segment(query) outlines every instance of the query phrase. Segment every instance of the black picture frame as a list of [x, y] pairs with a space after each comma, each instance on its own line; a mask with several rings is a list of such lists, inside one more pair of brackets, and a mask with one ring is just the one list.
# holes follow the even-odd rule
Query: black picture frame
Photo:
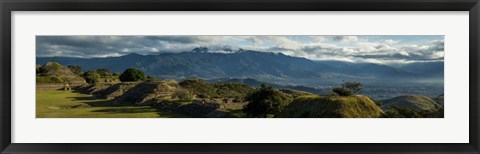
[[[76, 0], [1, 0], [0, 5], [1, 15], [0, 34], [2, 35], [0, 43], [1, 49], [0, 55], [1, 59], [0, 66], [0, 96], [1, 100], [0, 109], [0, 144], [2, 153], [131, 153], [257, 153], [385, 153], [479, 153], [479, 102], [480, 98], [479, 91], [479, 67], [480, 63], [479, 28], [479, 10], [480, 6], [478, 0], [136, 0], [88, 0], [84, 1]], [[411, 143], [391, 143], [385, 144], [379, 143], [317, 144], [253, 144], [249, 143], [229, 144], [216, 143], [198, 144], [117, 144], [78, 143], [73, 144], [57, 143], [46, 144], [28, 143], [11, 143], [11, 109], [12, 67], [11, 52], [12, 34], [11, 15], [12, 11], [469, 11], [469, 76], [470, 80], [469, 93], [469, 143], [441, 143], [425, 143], [421, 144]]]

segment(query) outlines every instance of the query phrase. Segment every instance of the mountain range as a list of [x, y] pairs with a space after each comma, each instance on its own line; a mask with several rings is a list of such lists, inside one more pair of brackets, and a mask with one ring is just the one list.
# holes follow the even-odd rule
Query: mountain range
[[280, 53], [263, 52], [241, 49], [235, 50], [229, 49], [211, 50], [204, 47], [200, 47], [188, 52], [174, 53], [164, 53], [156, 55], [148, 55], [130, 54], [118, 57], [92, 58], [52, 57], [36, 57], [36, 64], [44, 64], [50, 61], [56, 61], [63, 65], [80, 65], [84, 71], [102, 68], [107, 68], [114, 72], [121, 72], [128, 68], [133, 67], [144, 71], [148, 75], [154, 76], [160, 79], [181, 79], [191, 77], [201, 78], [208, 80], [243, 79], [250, 78], [274, 84], [287, 85], [309, 85], [334, 86], [345, 81], [356, 81], [368, 84], [377, 85], [382, 85], [386, 84], [403, 86], [423, 84], [443, 84], [444, 67], [443, 62], [419, 62], [396, 66], [390, 66], [382, 64], [368, 63], [358, 63], [339, 61], [316, 61], [304, 58], [290, 56]]

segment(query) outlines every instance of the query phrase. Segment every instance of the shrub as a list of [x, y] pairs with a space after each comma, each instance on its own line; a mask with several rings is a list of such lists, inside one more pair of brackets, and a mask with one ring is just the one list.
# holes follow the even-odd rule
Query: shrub
[[155, 77], [151, 76], [147, 76], [145, 80], [145, 81], [150, 82], [156, 81], [158, 79]]
[[177, 98], [182, 101], [191, 101], [193, 98], [192, 93], [185, 89], [180, 88], [178, 89], [172, 94], [172, 98]]
[[341, 87], [336, 87], [338, 88], [334, 88], [332, 91], [336, 93], [337, 95], [342, 96], [348, 96], [352, 95], [352, 92], [346, 89]]
[[80, 75], [82, 71], [80, 70], [82, 70], [81, 66], [73, 65], [69, 65], [67, 66], [70, 70], [70, 71], [77, 75]]
[[248, 114], [247, 115], [255, 117], [261, 116], [262, 117], [267, 117], [268, 114], [276, 114], [282, 111], [285, 106], [289, 104], [292, 100], [292, 98], [277, 90], [271, 87], [270, 87], [263, 84], [262, 85], [259, 89], [254, 92], [247, 95], [246, 99], [249, 103], [243, 108], [243, 111]]
[[95, 84], [99, 81], [96, 81], [101, 77], [100, 74], [99, 74], [95, 71], [88, 71], [84, 73], [82, 74], [84, 75], [82, 75], [84, 79], [85, 79], [87, 83], [91, 84]]
[[134, 68], [128, 68], [121, 74], [119, 78], [122, 82], [137, 81], [145, 80], [145, 76], [144, 72], [141, 71]]
[[342, 84], [342, 86], [341, 84], [342, 88], [349, 90], [351, 93], [356, 94], [360, 93], [362, 89], [362, 84], [358, 82], [346, 82]]
[[96, 72], [102, 76], [105, 77], [106, 76], [110, 76], [110, 70], [107, 68], [100, 68], [102, 69], [97, 69]]

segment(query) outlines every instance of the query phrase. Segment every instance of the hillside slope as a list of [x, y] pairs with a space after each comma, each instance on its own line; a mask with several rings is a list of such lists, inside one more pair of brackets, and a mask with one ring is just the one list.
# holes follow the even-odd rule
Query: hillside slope
[[291, 103], [286, 107], [284, 111], [275, 117], [282, 118], [346, 118], [369, 118], [380, 117], [383, 115], [383, 111], [369, 98], [366, 96], [359, 95], [349, 96], [315, 96], [312, 95], [308, 96], [302, 96], [297, 98]]
[[[407, 82], [414, 82], [420, 79], [431, 79], [432, 75], [407, 72], [403, 70], [380, 64], [366, 63], [354, 63], [339, 61], [315, 61], [304, 58], [294, 57], [278, 53], [273, 53], [245, 50], [241, 50], [229, 53], [221, 53], [199, 52], [194, 49], [193, 51], [177, 53], [167, 53], [156, 55], [147, 55], [131, 54], [118, 57], [92, 58], [45, 57], [37, 57], [37, 63], [42, 64], [49, 61], [56, 61], [66, 65], [78, 65], [82, 66], [83, 70], [91, 70], [101, 68], [108, 68], [114, 72], [121, 72], [127, 68], [132, 67], [137, 68], [145, 72], [149, 75], [155, 76], [161, 79], [182, 79], [188, 77], [195, 77], [208, 80], [222, 78], [239, 78], [237, 79], [251, 78], [276, 84], [281, 83], [290, 83], [308, 85], [314, 84], [331, 85], [337, 85], [344, 81], [360, 81], [364, 83], [391, 83], [392, 80], [401, 80]], [[443, 80], [443, 76], [433, 76], [434, 77]], [[430, 73], [437, 74], [436, 72], [428, 72]]]
[[383, 101], [381, 106], [383, 110], [389, 109], [393, 107], [397, 107], [410, 109], [418, 111], [429, 111], [436, 110], [440, 105], [435, 102], [434, 100], [429, 97], [425, 96], [411, 95], [407, 95], [403, 96], [399, 96], [394, 98], [388, 99]]

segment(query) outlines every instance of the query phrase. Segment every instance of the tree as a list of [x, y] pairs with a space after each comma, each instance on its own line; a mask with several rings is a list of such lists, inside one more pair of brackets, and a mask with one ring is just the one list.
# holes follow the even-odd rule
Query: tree
[[273, 88], [269, 86], [262, 84], [260, 88], [254, 92], [248, 95], [247, 96], [245, 100], [249, 102], [243, 109], [243, 111], [248, 114], [247, 115], [255, 117], [261, 116], [266, 118], [268, 114], [276, 114], [282, 111], [285, 106], [289, 104], [292, 100], [292, 98]]
[[340, 87], [337, 87], [332, 90], [332, 91], [338, 95], [341, 96], [348, 96], [352, 95], [352, 92], [344, 88]]
[[97, 69], [96, 72], [100, 74], [102, 76], [110, 76], [110, 70], [107, 68], [100, 68], [102, 69]]
[[192, 93], [185, 89], [181, 88], [177, 89], [172, 95], [172, 98], [177, 98], [182, 101], [190, 101], [194, 98], [193, 97]]
[[361, 92], [362, 88], [362, 86], [361, 88], [362, 84], [358, 82], [346, 82], [341, 85], [341, 86], [346, 89], [353, 93], [353, 94], [357, 94]]
[[117, 72], [113, 73], [113, 76], [120, 76], [122, 74], [120, 72]]
[[150, 82], [156, 81], [158, 79], [155, 77], [151, 76], [147, 76], [145, 80], [145, 81]]
[[37, 63], [36, 68], [36, 73], [37, 75], [41, 73], [40, 68], [41, 70], [41, 65], [38, 65]]
[[73, 65], [69, 65], [67, 66], [70, 70], [70, 71], [77, 75], [80, 75], [82, 71], [80, 70], [82, 70], [81, 66]]
[[123, 82], [136, 81], [145, 80], [145, 76], [144, 72], [141, 71], [134, 68], [128, 68], [120, 75], [119, 79]]
[[99, 81], [96, 81], [101, 77], [100, 74], [99, 74], [95, 71], [88, 71], [82, 74], [82, 75], [84, 79], [85, 79], [87, 83], [91, 84], [95, 84]]

